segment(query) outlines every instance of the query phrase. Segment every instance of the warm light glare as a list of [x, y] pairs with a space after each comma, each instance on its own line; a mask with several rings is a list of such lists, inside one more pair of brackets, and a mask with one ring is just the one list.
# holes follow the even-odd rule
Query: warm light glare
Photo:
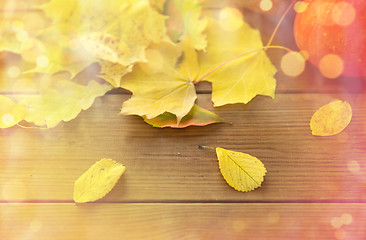
[[342, 220], [340, 217], [333, 217], [331, 220], [331, 225], [335, 228], [339, 228], [343, 225]]
[[18, 31], [22, 30], [24, 26], [23, 22], [19, 20], [16, 20], [12, 22], [12, 27], [14, 31]]
[[28, 31], [21, 30], [17, 32], [16, 35], [17, 40], [23, 42], [27, 40], [29, 36], [27, 32]]
[[270, 0], [261, 0], [260, 5], [260, 9], [263, 11], [268, 11], [272, 9], [273, 5], [272, 1]]
[[347, 26], [353, 23], [355, 19], [356, 15], [356, 12], [354, 8], [351, 3], [345, 2], [340, 2], [336, 4], [335, 3], [334, 9], [333, 7], [331, 15], [334, 22], [342, 26]]
[[49, 61], [47, 57], [45, 56], [39, 56], [36, 61], [36, 62], [38, 66], [43, 68], [47, 66], [49, 63]]
[[306, 11], [308, 5], [309, 4], [304, 2], [304, 1], [300, 1], [296, 2], [294, 6], [294, 10], [298, 13], [302, 13], [302, 12]]
[[3, 115], [1, 119], [1, 120], [5, 126], [6, 125], [9, 126], [14, 124], [15, 120], [12, 114], [8, 113], [7, 113]]
[[355, 173], [360, 171], [360, 166], [358, 162], [356, 161], [350, 161], [349, 163], [348, 161], [347, 167], [350, 172]]
[[305, 60], [303, 56], [300, 53], [296, 52], [289, 52], [282, 57], [281, 62], [281, 68], [285, 75], [294, 77], [299, 75], [304, 71], [305, 67]]
[[304, 58], [304, 59], [308, 60], [309, 58], [309, 54], [306, 50], [302, 50], [299, 52]]
[[45, 27], [45, 22], [41, 15], [37, 12], [32, 12], [25, 14], [22, 19], [24, 24], [24, 28], [31, 32], [31, 31], [35, 31], [39, 29], [41, 29]]
[[343, 229], [337, 229], [335, 233], [334, 234], [335, 238], [338, 240], [344, 240], [346, 237], [346, 231]]
[[239, 29], [243, 24], [242, 18], [243, 18], [242, 14], [238, 9], [234, 8], [226, 7], [221, 10], [219, 14], [219, 22], [222, 28], [223, 28], [228, 31], [235, 31]]
[[333, 54], [330, 54], [326, 55], [320, 60], [319, 65], [319, 69], [323, 76], [329, 78], [336, 78], [340, 76], [343, 72], [344, 67], [344, 63], [342, 59], [342, 58], [337, 55]]
[[19, 68], [20, 67], [14, 66], [12, 66], [8, 68], [7, 71], [7, 75], [12, 78], [16, 78], [20, 76], [21, 72]]
[[345, 214], [342, 214], [341, 218], [342, 222], [344, 225], [348, 225], [352, 223], [353, 221], [353, 219], [351, 215], [347, 213], [343, 213]]

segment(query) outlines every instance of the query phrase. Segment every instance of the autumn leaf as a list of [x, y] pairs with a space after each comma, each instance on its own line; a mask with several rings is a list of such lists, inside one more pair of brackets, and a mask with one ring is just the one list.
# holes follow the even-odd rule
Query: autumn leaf
[[199, 105], [194, 105], [188, 114], [182, 118], [182, 120], [178, 123], [175, 115], [171, 113], [167, 112], [156, 117], [151, 119], [144, 117], [144, 121], [149, 124], [155, 127], [159, 127], [161, 128], [165, 127], [180, 128], [184, 128], [190, 126], [204, 126], [209, 124], [218, 123], [225, 123], [226, 121], [219, 116], [205, 109], [198, 106]]
[[168, 34], [171, 39], [175, 42], [179, 42], [179, 41], [188, 36], [192, 43], [194, 48], [198, 50], [205, 50], [207, 43], [206, 36], [204, 32], [207, 24], [207, 19], [202, 16], [202, 10], [201, 1], [195, 0], [167, 0], [164, 6], [164, 13], [169, 16], [166, 22]]
[[61, 32], [68, 34], [70, 38], [75, 37], [95, 58], [121, 64], [127, 66], [134, 62], [145, 61], [145, 50], [151, 42], [159, 42], [166, 37], [165, 17], [154, 10], [149, 4], [148, 0], [129, 0], [123, 1], [117, 0], [113, 0], [105, 2], [95, 1], [79, 1], [67, 0], [66, 4], [64, 0], [52, 0], [43, 6], [45, 12], [54, 22], [56, 28], [60, 29]]
[[108, 61], [100, 61], [101, 70], [99, 76], [108, 82], [114, 87], [117, 88], [121, 86], [121, 80], [123, 76], [132, 71], [133, 67], [133, 65], [126, 66], [116, 63], [112, 63]]
[[0, 95], [0, 128], [7, 128], [13, 126], [22, 120], [25, 114], [25, 111], [23, 106], [14, 102], [6, 96]]
[[271, 63], [264, 50], [259, 31], [251, 28], [248, 24], [241, 20], [225, 22], [224, 20], [220, 22], [210, 18], [207, 29], [208, 42], [207, 51], [199, 53], [200, 71], [200, 76], [197, 78], [212, 82], [213, 87], [212, 94], [212, 100], [215, 106], [221, 106], [226, 104], [239, 103], [247, 103], [257, 95], [266, 95], [274, 98], [276, 83], [274, 76], [276, 69]]
[[55, 127], [62, 121], [69, 121], [75, 118], [81, 111], [90, 108], [96, 97], [103, 96], [107, 91], [111, 89], [111, 85], [100, 84], [95, 81], [89, 81], [88, 86], [81, 85], [69, 80], [57, 80], [39, 90], [40, 94], [24, 96], [18, 96], [20, 105], [21, 103], [25, 108], [25, 115], [24, 119], [28, 122], [34, 123], [35, 125], [42, 126], [46, 125], [49, 128]]
[[78, 203], [93, 202], [103, 197], [112, 190], [115, 185], [125, 170], [125, 166], [110, 159], [102, 159], [93, 165], [75, 181], [74, 188], [74, 195], [73, 197], [74, 201]]
[[313, 135], [320, 136], [331, 136], [339, 133], [345, 129], [351, 121], [352, 115], [352, 109], [349, 103], [345, 101], [335, 100], [323, 106], [315, 112], [311, 119], [310, 123], [310, 127]]
[[238, 191], [246, 192], [254, 190], [256, 188], [260, 187], [264, 179], [263, 178], [267, 171], [262, 162], [258, 159], [248, 154], [228, 150], [217, 147], [216, 150], [217, 158], [218, 156], [220, 170], [224, 178], [229, 185]]
[[148, 63], [138, 63], [133, 71], [125, 76], [122, 80], [121, 87], [130, 90], [133, 94], [131, 98], [123, 103], [121, 114], [133, 114], [145, 117], [149, 119], [154, 118], [166, 112], [169, 112], [176, 115], [178, 123], [190, 111], [197, 97], [193, 82], [198, 72], [197, 54], [188, 39], [176, 46], [170, 43], [162, 43], [153, 47], [147, 51], [147, 55]]

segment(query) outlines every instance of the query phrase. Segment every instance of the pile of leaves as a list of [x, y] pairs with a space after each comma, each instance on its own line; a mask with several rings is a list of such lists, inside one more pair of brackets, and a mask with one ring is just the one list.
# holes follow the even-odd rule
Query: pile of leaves
[[[23, 0], [18, 3], [16, 8], [1, 12], [0, 21], [0, 31], [3, 37], [0, 41], [0, 50], [6, 66], [1, 69], [0, 92], [7, 93], [0, 96], [0, 128], [10, 127], [24, 120], [35, 125], [49, 128], [57, 126], [61, 121], [68, 121], [75, 118], [82, 110], [89, 108], [97, 97], [101, 96], [113, 88], [123, 88], [133, 92], [132, 97], [123, 103], [120, 114], [134, 114], [143, 117], [146, 122], [157, 127], [184, 127], [225, 121], [218, 116], [196, 105], [196, 97], [195, 84], [201, 81], [208, 81], [212, 83], [212, 100], [215, 106], [236, 103], [247, 103], [258, 94], [274, 97], [276, 82], [274, 78], [276, 71], [266, 54], [259, 31], [252, 28], [246, 23], [235, 8], [225, 8], [215, 14], [206, 13], [201, 5], [210, 1], [190, 0], [111, 0], [106, 2], [82, 0], [41, 0], [27, 1]], [[87, 71], [95, 71], [95, 76], [81, 77]], [[15, 7], [6, 5], [7, 1], [0, 7], [4, 9]]]
[[[122, 104], [121, 114], [141, 116], [147, 123], [156, 127], [175, 127], [179, 128], [195, 125], [199, 126], [225, 121], [215, 114], [195, 104], [197, 98], [195, 86], [202, 81], [212, 82], [212, 101], [215, 106], [237, 103], [247, 103], [257, 95], [274, 97], [276, 85], [275, 75], [276, 71], [265, 51], [270, 48], [288, 48], [270, 45], [273, 35], [267, 45], [263, 45], [259, 31], [254, 29], [245, 22], [239, 10], [229, 7], [225, 7], [215, 12], [205, 11], [203, 6], [210, 5], [210, 0], [113, 0], [106, 1], [74, 0], [17, 0], [14, 6], [12, 1], [0, 2], [0, 32], [2, 36], [0, 40], [0, 93], [0, 128], [13, 127], [23, 120], [38, 127], [53, 128], [63, 121], [70, 121], [93, 104], [94, 100], [115, 88], [122, 88], [131, 91], [133, 96]], [[260, 186], [267, 171], [262, 162], [257, 158], [247, 154], [228, 150], [218, 147], [216, 151], [221, 173], [228, 184], [238, 191], [250, 191]], [[85, 172], [75, 183], [74, 200], [78, 202], [94, 201], [104, 196], [111, 190], [125, 170], [123, 165], [110, 159], [102, 159]], [[330, 136], [340, 132], [351, 122], [352, 110], [348, 103], [336, 100], [319, 109], [309, 122], [313, 135]]]

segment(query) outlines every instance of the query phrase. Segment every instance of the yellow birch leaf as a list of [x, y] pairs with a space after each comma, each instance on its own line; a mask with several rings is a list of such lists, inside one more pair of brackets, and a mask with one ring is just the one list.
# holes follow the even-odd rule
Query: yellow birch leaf
[[122, 80], [121, 86], [131, 91], [133, 94], [131, 98], [123, 103], [121, 114], [133, 114], [141, 116], [145, 116], [149, 119], [156, 117], [161, 114], [168, 112], [176, 115], [178, 123], [192, 108], [197, 97], [193, 82], [198, 72], [198, 66], [196, 52], [190, 43], [187, 39], [176, 46], [170, 43], [162, 43], [147, 51], [148, 63], [139, 63], [132, 72], [126, 75]]
[[262, 162], [258, 159], [248, 154], [228, 150], [217, 147], [216, 150], [217, 158], [218, 156], [220, 170], [224, 178], [229, 185], [238, 191], [246, 192], [254, 190], [256, 188], [260, 187], [262, 182], [264, 181], [264, 177], [267, 171]]
[[352, 109], [349, 103], [345, 101], [338, 100], [334, 100], [318, 109], [314, 114], [311, 119], [310, 123], [310, 127], [313, 135], [322, 136], [331, 136], [339, 133], [345, 129], [351, 121], [352, 115]]
[[7, 97], [2, 95], [0, 95], [0, 128], [7, 128], [13, 126], [22, 120], [25, 114], [25, 112], [23, 106], [19, 105], [20, 104], [15, 103]]
[[213, 19], [209, 19], [207, 30], [208, 41], [207, 52], [199, 52], [200, 74], [198, 78], [212, 82], [212, 100], [215, 106], [221, 106], [226, 104], [241, 103], [247, 103], [257, 95], [266, 95], [273, 98], [275, 93], [276, 81], [274, 75], [277, 71], [270, 61], [264, 50], [259, 31], [252, 28], [242, 20], [233, 22], [233, 26], [230, 22], [221, 21], [217, 21]]
[[102, 159], [93, 165], [75, 181], [74, 188], [74, 195], [73, 197], [74, 201], [78, 203], [93, 202], [104, 197], [108, 193], [111, 191], [125, 170], [125, 166], [110, 159]]

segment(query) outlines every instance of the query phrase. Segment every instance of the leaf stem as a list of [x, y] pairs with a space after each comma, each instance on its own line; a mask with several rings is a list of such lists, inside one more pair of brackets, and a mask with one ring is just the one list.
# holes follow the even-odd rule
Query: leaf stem
[[266, 46], [270, 46], [270, 45], [272, 42], [274, 38], [274, 37], [278, 30], [285, 17], [286, 17], [288, 13], [291, 9], [294, 4], [297, 0], [293, 0], [286, 10], [285, 11], [283, 15], [282, 15], [273, 32]]
[[203, 80], [212, 73], [226, 64], [240, 57], [257, 51], [271, 49], [281, 49], [285, 50], [289, 52], [293, 52], [293, 50], [283, 46], [265, 46], [263, 47], [249, 50], [239, 54], [223, 62], [217, 66], [215, 67], [205, 74], [199, 79], [193, 82], [193, 84], [196, 84]]

